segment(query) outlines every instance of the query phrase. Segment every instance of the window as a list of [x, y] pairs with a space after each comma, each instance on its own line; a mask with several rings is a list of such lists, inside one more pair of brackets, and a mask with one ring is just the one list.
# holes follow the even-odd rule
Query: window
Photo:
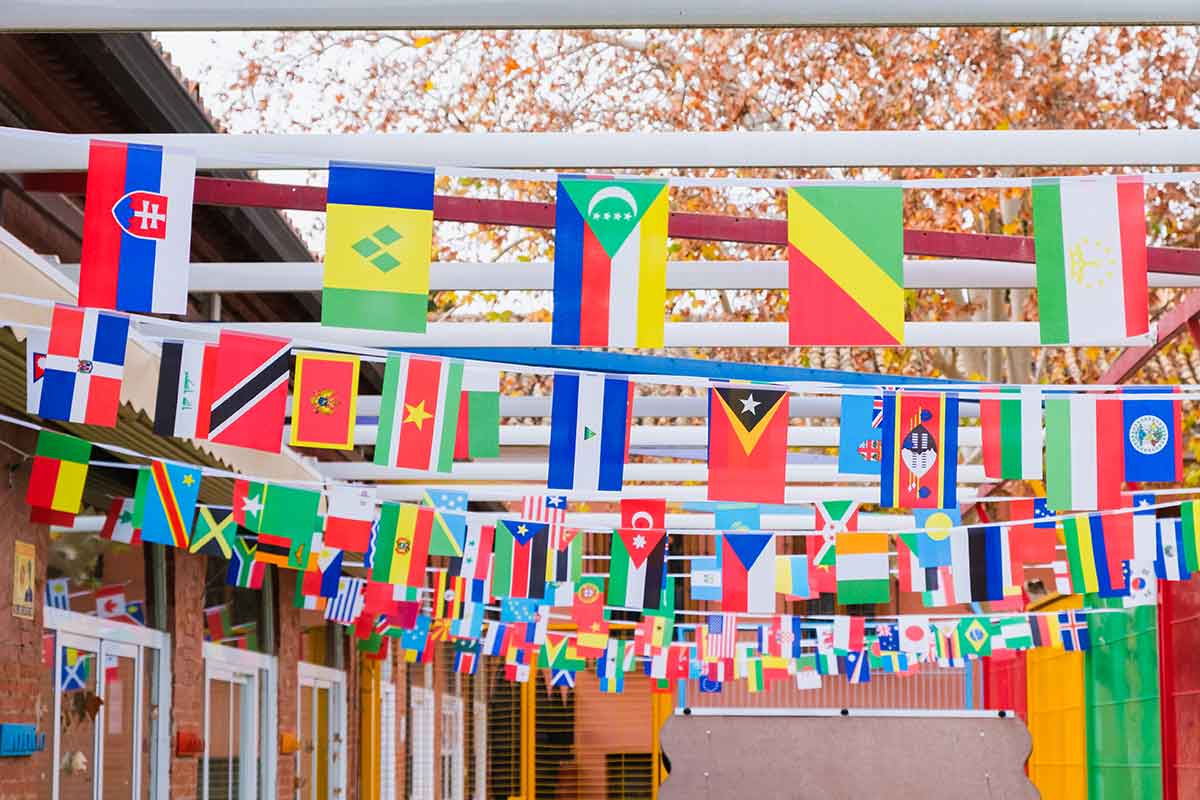
[[653, 777], [651, 753], [609, 753], [606, 757], [606, 800], [649, 800], [653, 795], [652, 785]]

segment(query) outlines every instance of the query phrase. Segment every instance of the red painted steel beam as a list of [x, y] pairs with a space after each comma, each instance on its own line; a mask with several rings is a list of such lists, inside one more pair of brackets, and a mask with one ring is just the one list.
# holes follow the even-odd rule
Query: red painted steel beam
[[[326, 192], [323, 188], [197, 176], [194, 197], [196, 204], [315, 211], [324, 211]], [[904, 249], [906, 254], [932, 257], [1034, 262], [1033, 238], [906, 229], [904, 233]], [[674, 238], [761, 244], [786, 245], [786, 220], [692, 213], [670, 213], [668, 233]], [[437, 195], [434, 204], [434, 219], [469, 223], [518, 226], [549, 229], [554, 227], [554, 203], [471, 198]], [[1200, 275], [1200, 250], [1173, 248], [1149, 248], [1148, 261], [1152, 272]], [[38, 173], [22, 176], [27, 191], [83, 195], [86, 173]]]
[[1181, 333], [1194, 327], [1194, 321], [1200, 318], [1200, 291], [1191, 290], [1184, 294], [1182, 299], [1156, 320], [1157, 329], [1155, 342], [1150, 345], [1126, 348], [1097, 382], [1101, 384], [1117, 384], [1128, 380], [1144, 365], [1148, 362], [1173, 338]]

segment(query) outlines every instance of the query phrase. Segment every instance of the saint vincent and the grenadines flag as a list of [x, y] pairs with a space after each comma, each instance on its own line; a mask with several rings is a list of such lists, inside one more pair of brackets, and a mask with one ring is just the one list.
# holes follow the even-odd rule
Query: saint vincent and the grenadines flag
[[708, 499], [768, 503], [784, 503], [786, 479], [788, 412], [789, 395], [787, 391], [759, 385], [735, 386], [710, 387], [709, 394], [708, 456]]
[[464, 363], [454, 360], [406, 354], [389, 354], [385, 371], [374, 463], [380, 466], [450, 473], [453, 462]]
[[789, 345], [898, 345], [904, 341], [904, 302], [902, 192], [900, 187], [807, 186], [790, 188], [787, 193], [789, 284]]
[[666, 180], [610, 180], [560, 177], [557, 192], [553, 298], [552, 345], [658, 348], [664, 346], [667, 233], [669, 212]]
[[956, 494], [958, 443], [958, 400], [955, 395], [946, 393], [899, 392], [885, 392], [883, 399], [883, 441], [881, 471], [881, 506], [909, 508], [956, 508]]
[[329, 167], [326, 219], [326, 242], [322, 304], [322, 324], [327, 326], [423, 333], [426, 329], [433, 222], [434, 169], [332, 162]]

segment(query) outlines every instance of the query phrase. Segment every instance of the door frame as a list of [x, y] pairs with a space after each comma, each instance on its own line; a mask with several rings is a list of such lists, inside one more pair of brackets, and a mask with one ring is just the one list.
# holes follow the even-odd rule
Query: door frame
[[[133, 797], [141, 797], [142, 763], [142, 724], [145, 680], [157, 679], [157, 690], [154, 700], [158, 710], [153, 751], [153, 782], [151, 798], [168, 798], [171, 715], [171, 678], [170, 665], [171, 639], [168, 634], [151, 628], [123, 623], [66, 610], [44, 607], [43, 628], [55, 632], [53, 668], [53, 700], [52, 797], [60, 797], [61, 738], [58, 729], [62, 711], [62, 694], [58, 687], [62, 666], [62, 647], [75, 647], [97, 654], [97, 694], [103, 700], [107, 694], [103, 676], [105, 654], [131, 657], [135, 659], [134, 715], [133, 737], [137, 745], [134, 749]], [[102, 743], [106, 712], [102, 705], [96, 719], [93, 740], [92, 766], [94, 799], [101, 796], [103, 750]], [[145, 650], [154, 650], [158, 653], [156, 675], [150, 675]]]
[[[297, 662], [296, 728], [299, 733], [301, 724], [301, 693], [305, 687], [328, 690], [331, 706], [329, 712], [330, 734], [329, 761], [326, 765], [326, 772], [331, 782], [329, 788], [331, 797], [345, 797], [348, 749], [346, 673], [342, 670], [305, 662]], [[299, 760], [305, 757], [302, 749], [298, 754], [297, 771], [299, 775]], [[300, 800], [302, 791], [298, 788], [294, 794]], [[313, 723], [318, 718], [314, 704]]]
[[253, 728], [255, 745], [253, 762], [256, 774], [249, 800], [260, 797], [262, 787], [267, 788], [266, 797], [273, 796], [276, 784], [276, 761], [278, 717], [277, 698], [277, 657], [215, 644], [210, 642], [203, 642], [204, 673], [203, 701], [204, 723], [204, 750], [201, 768], [202, 785], [207, 792], [207, 772], [209, 759], [207, 730], [210, 717], [210, 701], [209, 682], [212, 677], [226, 679], [230, 676], [245, 676], [254, 692], [254, 710], [255, 724]]

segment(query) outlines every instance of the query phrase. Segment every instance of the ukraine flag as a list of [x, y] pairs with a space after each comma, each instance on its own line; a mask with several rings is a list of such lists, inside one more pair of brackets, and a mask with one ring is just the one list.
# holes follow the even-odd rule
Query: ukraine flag
[[426, 326], [429, 273], [432, 244], [434, 170], [330, 162], [327, 201], [326, 240], [322, 305], [322, 325], [424, 333]]

